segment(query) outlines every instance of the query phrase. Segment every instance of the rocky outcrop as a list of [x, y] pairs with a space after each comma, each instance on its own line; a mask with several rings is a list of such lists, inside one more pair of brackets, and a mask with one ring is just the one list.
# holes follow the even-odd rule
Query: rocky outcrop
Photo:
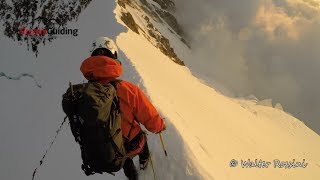
[[134, 19], [131, 14], [127, 12], [128, 13], [122, 13], [121, 19], [128, 27], [129, 28], [134, 32], [138, 34], [140, 34], [139, 31], [139, 26], [135, 23]]
[[175, 3], [171, 0], [152, 0], [154, 1], [160, 5], [162, 9], [169, 10], [174, 10], [175, 8]]
[[167, 11], [160, 9], [157, 8], [156, 11], [161, 17], [161, 18], [165, 20], [165, 21], [175, 32], [181, 36], [183, 36], [183, 31], [181, 27], [178, 23], [178, 22], [174, 16], [170, 13]]
[[[175, 10], [175, 4], [170, 0], [155, 0], [152, 2], [149, 0], [134, 0], [130, 1], [126, 0], [118, 0], [117, 3], [122, 8], [121, 17], [120, 17], [124, 24], [130, 29], [136, 33], [142, 35], [147, 39], [164, 54], [172, 59], [176, 63], [180, 65], [184, 65], [184, 63], [177, 55], [174, 50], [171, 46], [169, 39], [163, 35], [164, 33], [160, 31], [158, 27], [156, 27], [155, 22], [160, 23], [168, 27], [168, 31], [177, 36], [184, 43], [189, 47], [187, 43], [183, 38], [183, 31], [181, 27], [176, 19], [169, 11]], [[134, 16], [130, 13], [135, 13], [135, 16]]]

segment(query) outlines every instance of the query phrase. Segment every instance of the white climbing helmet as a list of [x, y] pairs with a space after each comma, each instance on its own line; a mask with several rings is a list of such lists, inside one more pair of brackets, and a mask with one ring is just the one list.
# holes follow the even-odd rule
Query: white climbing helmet
[[91, 53], [95, 50], [99, 48], [105, 48], [109, 50], [110, 50], [111, 53], [116, 57], [117, 57], [118, 51], [118, 49], [116, 44], [112, 39], [108, 37], [103, 37], [103, 36], [98, 38], [93, 42], [91, 51], [90, 51]]

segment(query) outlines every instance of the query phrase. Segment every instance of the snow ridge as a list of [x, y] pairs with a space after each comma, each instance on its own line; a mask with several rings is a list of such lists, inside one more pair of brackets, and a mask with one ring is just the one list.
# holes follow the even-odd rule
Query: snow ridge
[[[158, 179], [170, 179], [174, 180], [191, 179], [209, 179], [238, 180], [257, 179], [266, 180], [270, 179], [293, 180], [303, 179], [312, 180], [320, 178], [319, 168], [320, 156], [318, 152], [320, 148], [320, 137], [306, 126], [302, 122], [283, 111], [280, 104], [276, 104], [276, 108], [273, 108], [271, 100], [260, 101], [254, 97], [250, 100], [229, 98], [223, 95], [212, 88], [205, 85], [199, 79], [195, 78], [187, 67], [176, 65], [170, 56], [166, 55], [154, 45], [155, 41], [145, 36], [142, 32], [147, 32], [150, 27], [141, 17], [147, 17], [145, 13], [131, 7], [117, 5], [115, 12], [118, 22], [129, 28], [128, 32], [120, 34], [117, 38], [117, 43], [136, 69], [144, 82], [145, 89], [152, 101], [166, 119], [168, 130], [164, 133], [164, 137], [168, 142], [168, 158], [163, 157], [159, 140], [153, 135], [150, 139], [150, 145], [155, 162]], [[172, 44], [179, 57], [185, 57], [191, 53], [177, 34], [173, 33], [165, 33], [168, 28], [167, 23], [160, 23], [150, 19], [157, 28], [160, 36], [165, 36]], [[272, 162], [271, 163], [280, 161], [284, 163], [295, 161], [307, 162], [308, 166], [304, 168], [285, 169], [273, 166], [264, 169], [258, 168], [244, 168], [241, 163], [250, 161]], [[133, 30], [120, 18], [124, 12], [129, 12], [138, 26], [138, 33]], [[140, 179], [147, 180], [152, 179], [152, 174], [142, 173]], [[230, 167], [232, 160], [238, 160], [238, 167]]]

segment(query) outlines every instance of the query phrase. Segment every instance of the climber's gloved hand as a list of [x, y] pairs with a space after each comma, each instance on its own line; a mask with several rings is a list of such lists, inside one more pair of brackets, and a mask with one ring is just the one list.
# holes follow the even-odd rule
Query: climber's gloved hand
[[161, 130], [157, 133], [156, 134], [160, 133], [166, 130], [166, 125], [164, 120], [163, 122], [163, 126], [162, 130]]

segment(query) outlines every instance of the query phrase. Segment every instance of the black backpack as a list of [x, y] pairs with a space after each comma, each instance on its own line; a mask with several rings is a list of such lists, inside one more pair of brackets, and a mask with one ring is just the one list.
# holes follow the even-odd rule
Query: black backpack
[[113, 172], [119, 171], [123, 166], [125, 161], [128, 157], [124, 147], [121, 126], [121, 119], [119, 101], [116, 95], [116, 87], [119, 80], [117, 80], [105, 85], [103, 85], [97, 82], [91, 82], [75, 85], [70, 85], [70, 87], [63, 96], [62, 104], [63, 110], [68, 117], [70, 124], [71, 130], [76, 142], [80, 145], [82, 161], [83, 159], [82, 169], [87, 176], [93, 174], [106, 172], [114, 175]]

